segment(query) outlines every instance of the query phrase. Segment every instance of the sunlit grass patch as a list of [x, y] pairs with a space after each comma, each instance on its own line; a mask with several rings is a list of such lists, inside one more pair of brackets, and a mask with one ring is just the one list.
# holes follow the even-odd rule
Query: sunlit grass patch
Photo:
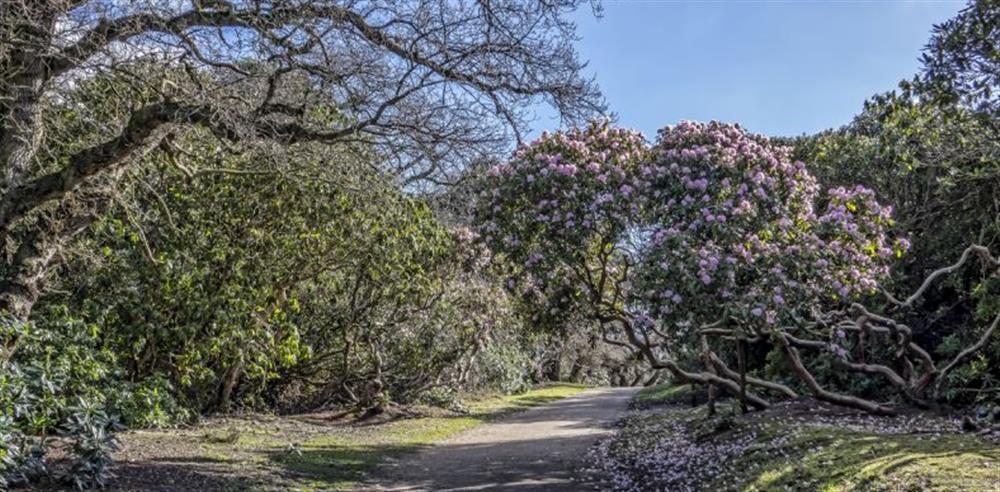
[[[984, 440], [973, 434], [956, 434], [937, 436], [917, 434], [875, 434], [823, 428], [795, 431], [795, 437], [783, 444], [761, 453], [747, 455], [744, 463], [735, 464], [737, 470], [746, 470], [749, 481], [744, 490], [784, 490], [805, 485], [818, 490], [841, 492], [860, 490], [892, 490], [983, 491], [1000, 490], [1000, 444]], [[753, 469], [762, 470], [754, 475]]]
[[308, 440], [293, 449], [277, 450], [271, 457], [283, 467], [302, 476], [296, 482], [337, 489], [348, 488], [374, 466], [386, 458], [442, 440], [478, 425], [482, 421], [472, 417], [434, 417], [400, 420], [369, 427], [360, 432], [353, 432], [349, 434], [333, 433]]
[[492, 396], [474, 399], [464, 403], [470, 414], [487, 417], [503, 415], [511, 411], [530, 408], [548, 403], [572, 396], [584, 390], [587, 386], [578, 384], [566, 383], [560, 383], [541, 386], [521, 394], [498, 396]]

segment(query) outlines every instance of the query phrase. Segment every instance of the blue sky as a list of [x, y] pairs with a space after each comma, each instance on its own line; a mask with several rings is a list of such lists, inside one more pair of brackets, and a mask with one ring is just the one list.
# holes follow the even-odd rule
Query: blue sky
[[[657, 128], [683, 119], [736, 121], [753, 131], [773, 135], [799, 135], [845, 124], [860, 110], [864, 100], [875, 93], [893, 89], [900, 80], [912, 76], [919, 68], [918, 58], [933, 25], [954, 16], [966, 3], [951, 1], [917, 2], [889, 1], [851, 2], [818, 1], [688, 2], [650, 1], [605, 1], [603, 18], [596, 20], [587, 6], [577, 13], [579, 54], [590, 63], [588, 71], [595, 76], [620, 124], [639, 129], [652, 139]], [[536, 127], [558, 126], [542, 118]]]

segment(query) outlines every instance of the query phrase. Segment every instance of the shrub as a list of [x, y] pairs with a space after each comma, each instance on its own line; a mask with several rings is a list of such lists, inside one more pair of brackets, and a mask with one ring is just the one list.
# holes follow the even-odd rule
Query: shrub
[[[0, 486], [25, 486], [47, 477], [65, 481], [78, 488], [104, 487], [111, 476], [112, 454], [118, 444], [115, 435], [122, 427], [115, 415], [118, 404], [131, 401], [132, 395], [119, 379], [120, 373], [114, 357], [100, 346], [98, 327], [86, 324], [65, 315], [65, 311], [53, 309], [43, 325], [23, 323], [9, 317], [0, 317], [0, 330], [6, 338], [18, 340], [16, 352], [0, 364]], [[52, 476], [61, 471], [49, 469], [44, 459], [48, 448], [56, 438], [73, 442], [70, 448], [72, 463], [70, 469], [60, 476]], [[138, 420], [149, 417], [136, 413]]]

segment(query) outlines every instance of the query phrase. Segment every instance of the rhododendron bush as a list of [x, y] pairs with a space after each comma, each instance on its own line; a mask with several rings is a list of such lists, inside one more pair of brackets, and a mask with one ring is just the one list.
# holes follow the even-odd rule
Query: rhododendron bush
[[[798, 349], [809, 349], [839, 361], [842, 369], [883, 375], [911, 402], [924, 403], [923, 390], [935, 371], [933, 361], [886, 318], [869, 313], [858, 301], [877, 293], [888, 276], [891, 262], [905, 253], [909, 242], [893, 233], [892, 211], [864, 187], [822, 189], [803, 163], [791, 161], [788, 149], [732, 124], [686, 122], [662, 129], [655, 144], [648, 146], [640, 134], [599, 121], [584, 128], [548, 134], [517, 150], [510, 161], [488, 169], [474, 210], [481, 238], [509, 267], [508, 288], [544, 303], [538, 316], [558, 316], [568, 311], [582, 312], [603, 324], [606, 342], [632, 347], [656, 368], [666, 369], [679, 379], [721, 387], [740, 396], [742, 403], [765, 408], [768, 400], [746, 388], [751, 385], [769, 393], [798, 396], [794, 388], [747, 375], [746, 346], [766, 344], [786, 357], [799, 381], [819, 399], [888, 414], [889, 406], [826, 390], [809, 371]], [[918, 377], [913, 361], [898, 354], [893, 364], [906, 366], [905, 377], [888, 365], [854, 363], [851, 356], [860, 338], [874, 332], [903, 353], [912, 355], [924, 372]], [[697, 354], [701, 368], [681, 367], [681, 353]], [[731, 370], [719, 346], [737, 354], [739, 371]], [[846, 319], [860, 312], [868, 313], [860, 324]], [[865, 324], [878, 319], [885, 320], [878, 326]]]
[[656, 177], [651, 185], [650, 239], [641, 270], [643, 293], [661, 322], [681, 326], [706, 324], [722, 317], [752, 332], [794, 322], [811, 308], [827, 300], [844, 299], [871, 292], [888, 273], [887, 259], [904, 251], [906, 242], [887, 240], [886, 229], [891, 224], [890, 209], [876, 202], [872, 193], [866, 188], [821, 190], [802, 162], [790, 163], [787, 149], [770, 145], [766, 138], [748, 134], [736, 125], [685, 123], [662, 130], [648, 171]]
[[648, 150], [643, 137], [638, 133], [612, 127], [605, 122], [595, 122], [586, 128], [544, 135], [531, 145], [518, 149], [510, 162], [490, 168], [487, 172], [486, 186], [480, 193], [476, 214], [482, 239], [495, 251], [503, 255], [515, 267], [507, 285], [531, 296], [550, 300], [548, 315], [557, 315], [558, 311], [572, 309], [583, 299], [605, 300], [602, 294], [616, 289], [626, 279], [624, 257], [618, 247], [633, 223], [646, 209], [646, 196], [641, 190], [649, 185], [639, 173], [640, 164], [647, 160]]

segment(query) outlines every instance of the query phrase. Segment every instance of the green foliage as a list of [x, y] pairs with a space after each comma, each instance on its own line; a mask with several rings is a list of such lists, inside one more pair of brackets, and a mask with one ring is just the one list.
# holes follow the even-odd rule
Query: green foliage
[[513, 343], [495, 343], [482, 353], [481, 385], [494, 388], [506, 394], [516, 394], [527, 390], [531, 383], [527, 378], [531, 364], [529, 352], [525, 348]]
[[69, 450], [72, 458], [70, 470], [58, 477], [80, 489], [106, 485], [110, 477], [111, 453], [117, 447], [115, 433], [122, 428], [114, 411], [114, 402], [105, 396], [106, 390], [127, 401], [129, 394], [121, 385], [112, 353], [100, 347], [98, 328], [67, 316], [62, 312], [52, 312], [47, 326], [28, 325], [5, 317], [0, 324], [4, 335], [18, 337], [19, 349], [11, 359], [3, 362], [0, 377], [0, 433], [4, 438], [0, 447], [0, 486], [23, 485], [31, 483], [51, 474], [44, 461], [46, 451], [53, 440], [59, 438], [71, 440], [73, 444]]
[[98, 406], [80, 399], [77, 406], [66, 408], [70, 415], [68, 421], [64, 426], [63, 433], [73, 439], [72, 452], [76, 459], [65, 478], [78, 489], [102, 488], [108, 485], [113, 475], [110, 470], [113, 464], [112, 453], [120, 447], [115, 433], [123, 429], [115, 416], [110, 416]]
[[945, 105], [957, 104], [994, 118], [1000, 115], [1000, 4], [994, 0], [972, 0], [956, 17], [934, 27], [933, 34], [922, 57], [924, 69], [919, 82], [924, 92], [934, 95], [936, 100]]
[[[154, 167], [135, 177], [136, 196], [99, 224], [90, 240], [92, 250], [101, 252], [78, 264], [80, 297], [65, 300], [107, 325], [115, 351], [129, 356], [125, 362], [130, 380], [141, 380], [169, 375], [169, 383], [181, 390], [190, 408], [226, 407], [232, 395], [223, 380], [251, 380], [248, 397], [253, 397], [282, 370], [309, 358], [310, 348], [302, 343], [300, 328], [292, 321], [302, 309], [297, 286], [340, 267], [341, 258], [366, 251], [348, 248], [359, 236], [386, 238], [395, 224], [379, 222], [376, 209], [393, 210], [374, 193], [347, 193], [349, 185], [369, 187], [378, 183], [331, 183], [339, 177], [328, 175], [330, 181], [259, 171], [251, 154], [220, 162], [233, 173], [215, 173], [189, 180], [184, 174]], [[314, 162], [307, 165], [319, 167], [327, 163]], [[413, 258], [399, 258], [403, 264]]]
[[117, 386], [106, 389], [109, 398], [113, 399], [111, 406], [121, 416], [122, 422], [131, 428], [159, 428], [170, 427], [178, 423], [188, 421], [193, 417], [192, 411], [181, 404], [176, 397], [177, 391], [167, 378], [160, 374], [125, 386]]
[[[287, 411], [306, 410], [332, 402], [368, 408], [415, 401], [452, 405], [461, 389], [518, 392], [526, 388], [531, 346], [512, 300], [462, 228], [446, 228], [422, 200], [403, 195], [393, 184], [352, 161], [363, 157], [345, 148], [343, 162], [332, 164], [329, 155], [302, 148], [277, 155], [256, 148], [234, 156], [205, 149], [203, 162], [187, 155], [179, 166], [161, 155], [133, 173], [116, 207], [77, 244], [77, 255], [63, 273], [63, 288], [49, 295], [36, 307], [32, 331], [24, 324], [17, 368], [5, 373], [0, 408], [11, 409], [0, 430], [11, 434], [4, 452], [5, 474], [12, 482], [25, 483], [44, 475], [44, 438], [55, 433], [71, 441], [76, 460], [64, 478], [78, 487], [101, 487], [108, 481], [118, 414], [129, 427], [166, 427], [205, 412], [238, 407]], [[193, 176], [181, 170], [187, 168], [219, 170]], [[192, 147], [202, 142], [197, 135], [188, 135]], [[11, 326], [3, 339], [17, 338]], [[278, 161], [288, 166], [275, 172]]]
[[[371, 406], [412, 401], [431, 388], [498, 387], [514, 392], [526, 384], [526, 348], [515, 305], [483, 261], [484, 251], [472, 245], [463, 229], [445, 227], [423, 200], [403, 195], [388, 178], [372, 173], [362, 150], [344, 147], [339, 156], [309, 148], [272, 149], [250, 148], [237, 155], [206, 147], [204, 136], [189, 134], [183, 145], [200, 151], [177, 162], [160, 155], [132, 175], [122, 200], [79, 246], [80, 254], [66, 273], [66, 289], [45, 299], [42, 305], [63, 306], [102, 328], [102, 350], [119, 355], [124, 378], [132, 382], [129, 395], [116, 405], [131, 426], [163, 426], [207, 410], [226, 410], [233, 406], [296, 411], [331, 402]], [[513, 363], [496, 365], [491, 356], [502, 353]], [[207, 170], [191, 176], [184, 169]]]
[[35, 438], [25, 434], [11, 417], [5, 415], [0, 417], [0, 488], [28, 484], [46, 475], [48, 471], [43, 460], [44, 450]]

